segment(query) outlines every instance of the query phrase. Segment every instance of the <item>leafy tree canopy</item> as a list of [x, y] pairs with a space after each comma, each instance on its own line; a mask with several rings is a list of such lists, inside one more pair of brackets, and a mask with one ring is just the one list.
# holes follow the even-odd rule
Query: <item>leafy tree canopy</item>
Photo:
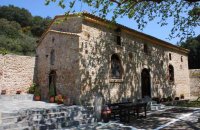
[[114, 21], [119, 17], [128, 16], [128, 17], [133, 19], [138, 23], [138, 27], [139, 29], [143, 29], [148, 22], [148, 21], [152, 21], [156, 19], [154, 18], [159, 18], [158, 24], [162, 26], [164, 26], [168, 25], [167, 20], [169, 19], [173, 19], [173, 26], [170, 33], [169, 38], [180, 37], [183, 41], [183, 39], [194, 35], [195, 34], [194, 29], [200, 25], [200, 11], [199, 2], [200, 0], [46, 0], [46, 2], [47, 6], [50, 2], [58, 2], [61, 8], [69, 7], [69, 9], [67, 13], [76, 11], [74, 9], [74, 7], [76, 2], [82, 2], [88, 5], [88, 6], [92, 7], [93, 13], [97, 13], [100, 17], [104, 18], [109, 14], [113, 14], [112, 16], [112, 20]]
[[200, 69], [200, 35], [196, 36], [198, 37], [191, 38], [193, 37], [187, 39], [185, 42], [182, 42], [179, 44], [180, 46], [190, 50], [188, 58], [189, 66], [190, 69]]
[[1, 7], [0, 5], [0, 18], [4, 18], [10, 21], [15, 21], [19, 23], [21, 23], [19, 24], [23, 27], [32, 25], [31, 24], [31, 20], [32, 16], [30, 12], [27, 10], [23, 8], [19, 8], [12, 5], [8, 6], [3, 6]]
[[8, 20], [9, 21], [14, 21], [20, 24], [24, 33], [38, 37], [42, 35], [42, 34], [45, 30], [49, 24], [51, 20], [51, 17], [43, 18], [39, 16], [32, 16], [32, 14], [27, 10], [23, 8], [16, 7], [12, 5], [8, 5], [10, 6], [0, 6], [0, 18], [3, 18]]
[[0, 6], [0, 52], [1, 54], [12, 53], [26, 55], [32, 55], [35, 53], [36, 41], [42, 34], [45, 31], [51, 20], [51, 17], [43, 18], [39, 16], [32, 16], [30, 12], [23, 8], [19, 8], [11, 5], [9, 6]]

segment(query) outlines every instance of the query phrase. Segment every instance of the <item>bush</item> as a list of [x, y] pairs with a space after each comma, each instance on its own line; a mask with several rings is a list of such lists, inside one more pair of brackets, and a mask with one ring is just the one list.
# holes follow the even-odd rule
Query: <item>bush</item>
[[167, 99], [167, 101], [172, 101], [174, 99], [170, 96], [168, 96]]
[[41, 94], [40, 93], [39, 86], [37, 86], [34, 82], [29, 88], [28, 93], [33, 94], [35, 95], [33, 96], [40, 96]]
[[36, 84], [33, 83], [29, 88], [28, 91], [29, 94], [34, 94], [36, 88]]

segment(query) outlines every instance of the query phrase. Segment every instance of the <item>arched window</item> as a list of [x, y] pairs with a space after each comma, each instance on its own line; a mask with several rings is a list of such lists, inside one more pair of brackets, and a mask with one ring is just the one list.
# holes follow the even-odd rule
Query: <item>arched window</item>
[[183, 62], [183, 56], [181, 56], [181, 62]]
[[169, 65], [169, 80], [170, 82], [174, 82], [174, 67], [171, 65]]
[[50, 60], [51, 65], [54, 65], [55, 59], [55, 52], [56, 51], [52, 50], [51, 49]]
[[170, 52], [169, 54], [169, 60], [171, 60], [172, 59], [171, 54]]
[[119, 55], [113, 54], [111, 57], [111, 78], [114, 79], [121, 79], [122, 77], [122, 67], [121, 62], [118, 56]]

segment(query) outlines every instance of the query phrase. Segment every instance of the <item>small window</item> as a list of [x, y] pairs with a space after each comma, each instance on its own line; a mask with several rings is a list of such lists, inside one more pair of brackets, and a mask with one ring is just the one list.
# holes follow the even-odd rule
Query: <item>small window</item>
[[119, 55], [113, 54], [111, 57], [111, 78], [114, 79], [121, 79], [122, 77], [122, 67], [120, 59], [118, 56]]
[[50, 61], [51, 65], [54, 65], [55, 59], [55, 52], [56, 51], [52, 50], [50, 56]]
[[169, 60], [171, 60], [172, 59], [171, 54], [170, 52], [169, 54]]
[[122, 29], [118, 28], [116, 30], [115, 28], [116, 35], [116, 39], [117, 45], [120, 45], [121, 47], [121, 30]]
[[174, 67], [171, 65], [170, 64], [168, 70], [169, 68], [169, 80], [170, 82], [174, 82]]
[[183, 56], [181, 56], [181, 62], [183, 62]]
[[55, 39], [56, 38], [52, 37], [52, 43], [54, 43]]
[[133, 54], [131, 52], [127, 55], [129, 56], [129, 60], [132, 60], [133, 58]]
[[143, 49], [144, 53], [146, 53], [147, 55], [148, 51], [148, 47], [147, 44], [144, 44], [144, 48]]
[[121, 37], [119, 36], [117, 36], [117, 45], [120, 45], [121, 47]]

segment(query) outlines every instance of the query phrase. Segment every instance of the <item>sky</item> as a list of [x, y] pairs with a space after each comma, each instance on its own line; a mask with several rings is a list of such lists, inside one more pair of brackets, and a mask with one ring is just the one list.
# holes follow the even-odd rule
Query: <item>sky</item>
[[[40, 16], [45, 17], [49, 16], [53, 18], [55, 16], [60, 14], [64, 14], [66, 11], [66, 9], [61, 9], [63, 8], [59, 7], [57, 3], [50, 3], [50, 5], [46, 6], [45, 4], [45, 0], [0, 0], [0, 6], [7, 5], [12, 5], [29, 10], [33, 16]], [[178, 38], [170, 39], [169, 41], [168, 37], [169, 38], [170, 31], [172, 27], [173, 26], [172, 21], [168, 21], [169, 24], [167, 26], [161, 27], [157, 23], [157, 22], [153, 21], [147, 24], [147, 25], [142, 31], [137, 29], [137, 23], [132, 20], [126, 17], [122, 17], [124, 18], [119, 18], [117, 19], [117, 23], [121, 24], [128, 27], [144, 33], [160, 39], [171, 43], [174, 44], [175, 44], [181, 40]], [[84, 4], [77, 4], [76, 3], [75, 8], [77, 12], [86, 11], [90, 12], [91, 9], [86, 5]], [[197, 28], [195, 29], [196, 35], [200, 34], [200, 28]]]

